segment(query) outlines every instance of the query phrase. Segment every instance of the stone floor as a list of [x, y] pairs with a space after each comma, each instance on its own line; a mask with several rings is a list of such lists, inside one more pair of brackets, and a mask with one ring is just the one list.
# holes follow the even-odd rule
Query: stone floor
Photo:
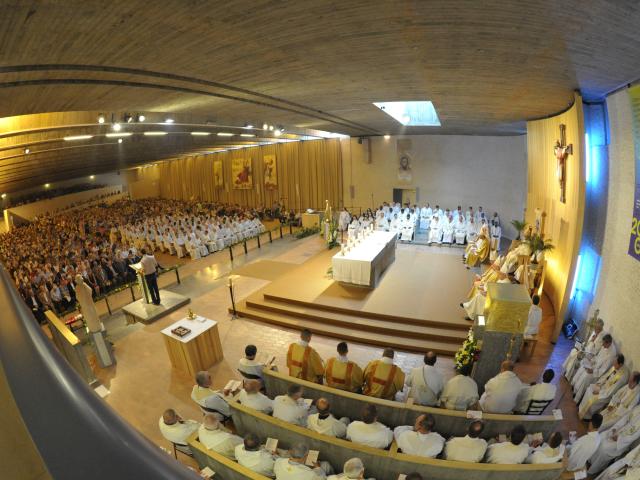
[[[232, 263], [226, 250], [195, 261], [182, 261], [181, 273], [182, 283], [178, 285], [168, 274], [160, 285], [174, 292], [190, 296], [191, 304], [150, 325], [127, 325], [121, 310], [109, 316], [104, 308], [103, 321], [115, 346], [117, 364], [107, 369], [98, 369], [97, 377], [111, 393], [104, 400], [149, 439], [160, 446], [169, 446], [159, 433], [158, 420], [163, 410], [170, 407], [175, 409], [185, 418], [199, 419], [201, 414], [189, 397], [194, 380], [172, 369], [159, 331], [185, 316], [188, 308], [199, 314], [217, 321], [225, 359], [210, 369], [214, 380], [214, 387], [221, 388], [231, 378], [240, 378], [235, 369], [247, 343], [255, 343], [259, 350], [276, 356], [276, 363], [282, 366], [288, 344], [297, 339], [299, 333], [273, 327], [246, 319], [234, 319], [227, 310], [230, 303], [228, 277], [233, 271], [259, 259], [300, 264], [326, 247], [316, 236], [300, 240], [285, 236], [248, 253], [238, 255]], [[563, 432], [577, 430], [580, 435], [585, 429], [577, 419], [576, 410], [567, 383], [559, 378], [561, 364], [571, 345], [562, 338], [555, 347], [549, 341], [555, 320], [551, 306], [545, 297], [542, 304], [544, 315], [540, 338], [534, 357], [517, 364], [516, 371], [524, 382], [536, 381], [547, 366], [556, 370], [558, 387], [557, 405], [564, 410]], [[241, 275], [236, 278], [236, 298], [241, 299], [266, 285], [268, 280]], [[362, 365], [379, 356], [382, 349], [354, 344], [350, 348], [350, 357]], [[404, 352], [397, 352], [396, 362], [405, 371], [422, 364], [422, 356]], [[334, 355], [336, 340], [314, 336], [312, 343], [324, 358]], [[417, 245], [399, 245], [398, 248], [428, 249], [443, 254], [459, 255], [459, 250]], [[447, 379], [453, 375], [453, 359], [440, 357], [437, 365]], [[160, 262], [167, 264], [176, 263], [176, 258], [158, 255]], [[127, 303], [126, 295], [121, 301]]]

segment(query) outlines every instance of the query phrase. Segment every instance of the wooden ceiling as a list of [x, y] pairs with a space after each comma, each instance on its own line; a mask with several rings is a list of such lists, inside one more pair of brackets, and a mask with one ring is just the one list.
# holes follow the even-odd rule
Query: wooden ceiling
[[[523, 133], [525, 120], [549, 115], [568, 108], [576, 88], [590, 101], [640, 77], [640, 7], [635, 0], [500, 1], [496, 0], [368, 0], [330, 1], [236, 0], [230, 3], [200, 0], [164, 0], [156, 2], [137, 0], [68, 0], [63, 2], [0, 0], [0, 117], [57, 112], [72, 113], [0, 120], [0, 191], [14, 191], [42, 182], [106, 171], [237, 142], [214, 136], [198, 139], [176, 133], [198, 125], [219, 126], [261, 125], [265, 122], [303, 133], [310, 129], [358, 135], [445, 133], [498, 135]], [[126, 112], [158, 113], [156, 123], [169, 114], [188, 126], [171, 125], [175, 134], [160, 139], [135, 136], [135, 142], [102, 141], [109, 126], [95, 124], [96, 113], [121, 116]], [[443, 127], [404, 127], [371, 105], [374, 101], [432, 100]], [[62, 135], [95, 134], [88, 145], [61, 141]], [[20, 154], [21, 146], [39, 139], [45, 143], [34, 144], [29, 155]], [[44, 125], [54, 130], [20, 133]]]

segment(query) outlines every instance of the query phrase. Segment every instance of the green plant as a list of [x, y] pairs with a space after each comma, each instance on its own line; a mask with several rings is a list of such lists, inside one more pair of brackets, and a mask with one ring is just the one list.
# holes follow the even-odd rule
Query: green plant
[[470, 329], [467, 336], [460, 349], [456, 353], [454, 358], [456, 369], [459, 369], [466, 365], [473, 365], [474, 362], [478, 360], [480, 352], [478, 345], [473, 333], [473, 329]]
[[511, 224], [517, 231], [519, 236], [525, 230], [528, 225], [528, 223], [524, 220], [521, 221], [517, 220], [513, 220], [512, 219]]
[[300, 239], [317, 234], [320, 232], [320, 228], [316, 227], [312, 227], [314, 228], [305, 228], [298, 232], [295, 236], [298, 239]]
[[526, 241], [530, 248], [532, 253], [544, 252], [553, 250], [555, 247], [552, 243], [552, 239], [543, 239], [541, 235], [537, 234], [532, 234]]
[[326, 238], [327, 247], [329, 250], [339, 245], [338, 236], [339, 232], [338, 227], [338, 223], [333, 218], [329, 225], [329, 234], [327, 240]]

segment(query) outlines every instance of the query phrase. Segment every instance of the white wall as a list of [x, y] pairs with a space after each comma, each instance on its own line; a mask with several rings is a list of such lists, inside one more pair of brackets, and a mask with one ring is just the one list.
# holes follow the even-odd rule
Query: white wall
[[616, 343], [633, 362], [636, 369], [640, 368], [640, 330], [637, 323], [640, 318], [636, 302], [640, 297], [640, 262], [627, 254], [629, 243], [631, 221], [633, 210], [635, 175], [633, 130], [630, 100], [626, 89], [607, 97], [608, 114], [610, 123], [609, 180], [607, 218], [602, 257], [602, 267], [598, 287], [592, 309], [599, 308], [606, 327], [612, 334]]
[[[526, 194], [526, 136], [503, 136], [497, 137], [481, 136], [421, 135], [417, 136], [393, 136], [387, 140], [382, 137], [371, 137], [371, 163], [368, 163], [368, 146], [365, 140], [361, 146], [355, 138], [343, 140], [343, 172], [344, 202], [346, 206], [365, 207], [378, 206], [384, 201], [391, 201], [393, 188], [416, 188], [418, 192], [418, 203], [438, 204], [443, 208], [455, 208], [461, 204], [465, 210], [469, 205], [480, 206], [492, 215], [494, 211], [498, 212], [502, 221], [504, 235], [512, 238], [515, 233], [509, 223], [514, 219], [522, 220]], [[398, 179], [398, 141], [410, 141], [409, 153], [411, 158], [412, 182], [403, 182]], [[353, 185], [354, 197], [350, 196]]]

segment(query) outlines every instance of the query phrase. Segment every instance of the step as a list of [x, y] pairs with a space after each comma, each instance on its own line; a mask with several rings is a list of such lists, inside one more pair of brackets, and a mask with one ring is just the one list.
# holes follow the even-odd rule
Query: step
[[246, 306], [255, 310], [262, 310], [272, 313], [304, 319], [346, 328], [353, 328], [362, 331], [369, 331], [383, 334], [440, 341], [446, 343], [453, 343], [457, 346], [463, 342], [467, 335], [466, 331], [448, 328], [448, 325], [441, 327], [436, 327], [403, 323], [400, 319], [393, 321], [369, 317], [364, 314], [358, 315], [319, 310], [265, 299], [261, 299], [259, 294], [246, 299]]
[[427, 319], [421, 319], [409, 317], [397, 316], [375, 312], [357, 310], [320, 303], [307, 302], [302, 300], [293, 299], [274, 294], [264, 293], [264, 300], [271, 302], [278, 302], [290, 305], [294, 305], [316, 310], [335, 312], [348, 315], [356, 315], [374, 319], [386, 320], [425, 327], [426, 326], [434, 327], [449, 330], [456, 330], [467, 333], [471, 325], [461, 322], [450, 322]]
[[315, 333], [357, 343], [382, 347], [389, 347], [403, 351], [423, 353], [431, 350], [440, 355], [453, 356], [458, 349], [459, 345], [432, 340], [412, 339], [377, 333], [361, 331], [328, 324], [318, 324], [318, 322], [268, 312], [248, 307], [245, 302], [241, 302], [237, 307], [236, 311], [239, 316], [299, 331], [304, 328], [309, 328]]

